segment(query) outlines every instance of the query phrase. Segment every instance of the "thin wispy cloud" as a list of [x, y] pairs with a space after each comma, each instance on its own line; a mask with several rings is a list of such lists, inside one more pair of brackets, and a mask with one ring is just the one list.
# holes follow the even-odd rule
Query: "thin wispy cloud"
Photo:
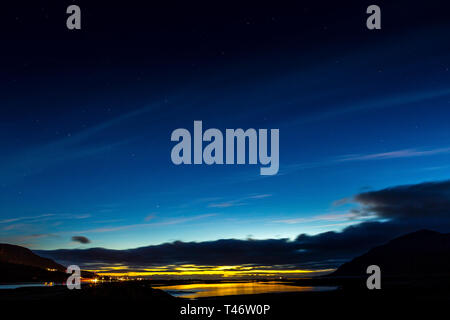
[[336, 156], [332, 158], [315, 162], [291, 164], [292, 165], [286, 165], [281, 168], [279, 175], [284, 175], [303, 170], [337, 165], [349, 162], [357, 162], [396, 159], [401, 159], [423, 157], [435, 156], [439, 155], [450, 154], [450, 147], [443, 147], [439, 148], [429, 149], [414, 148], [395, 150], [386, 152], [382, 152], [365, 154], [352, 154]]
[[196, 216], [181, 218], [174, 218], [159, 222], [147, 223], [134, 224], [118, 226], [114, 227], [103, 227], [91, 229], [75, 231], [70, 231], [70, 233], [77, 233], [81, 234], [90, 233], [97, 233], [112, 232], [145, 227], [154, 227], [172, 225], [190, 222], [211, 217], [215, 216], [218, 214], [212, 213], [210, 214], [196, 215]]
[[270, 197], [273, 195], [271, 194], [259, 194], [257, 195], [250, 196], [247, 198], [252, 199], [261, 199], [265, 198]]
[[206, 197], [202, 198], [197, 198], [186, 201], [180, 204], [173, 207], [175, 209], [182, 209], [199, 206], [204, 206], [206, 202], [207, 203], [215, 201], [219, 201], [223, 198], [219, 197]]
[[29, 224], [23, 223], [18, 223], [14, 224], [9, 224], [2, 228], [2, 230], [6, 231], [10, 231], [15, 230], [15, 231], [26, 230], [29, 226]]
[[53, 228], [57, 227], [63, 224], [63, 221], [70, 221], [86, 219], [92, 216], [89, 214], [41, 214], [43, 215], [29, 216], [25, 216], [14, 218], [4, 219], [0, 221], [1, 230], [7, 233], [13, 232], [18, 233], [28, 233], [35, 232], [40, 229], [44, 226], [50, 226]]
[[424, 150], [414, 149], [406, 149], [400, 150], [381, 153], [366, 154], [360, 155], [352, 155], [344, 156], [337, 161], [341, 162], [352, 161], [381, 160], [386, 159], [393, 159], [404, 158], [419, 157], [437, 155], [442, 154], [446, 154], [450, 153], [450, 148], [437, 148], [435, 149]]
[[44, 222], [50, 220], [55, 220], [62, 219], [60, 220], [75, 219], [86, 219], [92, 216], [89, 214], [41, 214], [43, 215], [31, 216], [25, 216], [19, 217], [0, 220], [0, 224], [7, 224], [19, 222], [33, 223]]
[[0, 163], [0, 172], [4, 181], [10, 181], [22, 177], [40, 172], [53, 165], [75, 159], [82, 158], [109, 151], [124, 144], [129, 143], [132, 139], [124, 139], [93, 146], [83, 144], [93, 136], [101, 132], [125, 121], [154, 110], [163, 105], [163, 101], [135, 110], [105, 121], [84, 130], [44, 144], [37, 145], [23, 149], [13, 154], [5, 155]]
[[339, 116], [353, 113], [399, 106], [405, 105], [442, 97], [450, 95], [450, 89], [434, 89], [432, 90], [424, 90], [413, 94], [410, 92], [396, 94], [386, 97], [379, 98], [379, 97], [357, 102], [351, 105], [338, 105], [327, 111], [320, 112], [307, 116], [303, 116], [290, 122], [289, 125], [296, 125], [320, 121]]
[[39, 219], [46, 218], [54, 216], [54, 214], [45, 214], [41, 215], [33, 216], [28, 216], [18, 217], [0, 220], [0, 224], [5, 224], [12, 223], [20, 221], [28, 220], [32, 220], [34, 221]]
[[350, 222], [335, 223], [329, 224], [319, 225], [309, 226], [312, 228], [330, 228], [346, 226], [355, 225], [360, 223], [360, 221], [348, 221]]
[[147, 215], [144, 220], [147, 221], [148, 221], [152, 220], [156, 218], [156, 213], [151, 213]]
[[256, 194], [237, 199], [221, 202], [210, 203], [207, 207], [214, 208], [226, 208], [231, 207], [242, 206], [248, 204], [244, 201], [253, 200], [255, 200], [267, 198], [273, 196], [270, 194]]
[[109, 219], [107, 220], [103, 220], [93, 221], [93, 223], [107, 224], [108, 223], [115, 223], [124, 221], [124, 219]]
[[33, 241], [46, 238], [59, 237], [57, 234], [53, 233], [32, 233], [34, 234], [22, 235], [15, 235], [3, 237], [0, 237], [0, 242], [2, 242], [16, 244], [27, 247], [33, 247], [37, 244]]
[[294, 224], [307, 223], [321, 221], [340, 221], [351, 220], [357, 217], [359, 217], [354, 213], [350, 213], [346, 212], [344, 213], [337, 213], [318, 215], [310, 217], [306, 217], [294, 218], [284, 219], [274, 220], [273, 222], [277, 223]]
[[213, 208], [224, 208], [240, 206], [247, 204], [240, 201], [242, 200], [231, 200], [233, 201], [229, 201], [217, 203], [212, 203], [208, 205], [208, 207]]

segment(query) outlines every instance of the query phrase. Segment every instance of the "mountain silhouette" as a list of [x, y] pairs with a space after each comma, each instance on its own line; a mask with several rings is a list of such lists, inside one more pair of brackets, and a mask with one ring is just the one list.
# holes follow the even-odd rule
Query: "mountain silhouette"
[[51, 271], [56, 271], [65, 272], [66, 268], [63, 266], [50, 259], [41, 257], [34, 253], [30, 250], [26, 248], [20, 246], [2, 243], [0, 246], [0, 263], [5, 263], [22, 265], [44, 269]]
[[[52, 281], [63, 282], [67, 279], [66, 268], [62, 265], [57, 263], [51, 259], [42, 257], [23, 247], [15, 245], [0, 243], [0, 282], [23, 282], [46, 281]], [[98, 276], [94, 273], [82, 270], [80, 275], [84, 278], [94, 278]]]
[[369, 265], [379, 265], [383, 276], [388, 276], [445, 275], [450, 273], [450, 235], [428, 230], [420, 230], [394, 239], [383, 245], [378, 246], [342, 265], [333, 273], [329, 276], [344, 277], [367, 276], [366, 270]]

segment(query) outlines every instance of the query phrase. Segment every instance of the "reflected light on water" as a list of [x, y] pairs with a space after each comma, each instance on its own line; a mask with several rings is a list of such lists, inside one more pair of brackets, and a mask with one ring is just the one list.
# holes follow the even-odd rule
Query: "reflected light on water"
[[159, 286], [156, 288], [166, 291], [174, 296], [191, 299], [209, 297], [235, 295], [260, 294], [265, 293], [297, 292], [317, 291], [332, 290], [336, 288], [332, 287], [318, 287], [298, 286], [288, 285], [274, 281], [272, 282], [263, 282], [221, 283], [207, 284], [203, 283], [165, 286]]

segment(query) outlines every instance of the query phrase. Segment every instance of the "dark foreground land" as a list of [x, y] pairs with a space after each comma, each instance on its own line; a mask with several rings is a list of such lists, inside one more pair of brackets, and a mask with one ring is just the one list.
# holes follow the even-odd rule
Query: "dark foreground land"
[[[387, 279], [381, 290], [367, 290], [364, 279], [331, 279], [302, 280], [285, 283], [295, 285], [330, 285], [340, 283], [339, 290], [324, 292], [298, 292], [216, 297], [192, 300], [180, 298], [175, 298], [160, 290], [152, 288], [152, 283], [147, 281], [116, 282], [82, 286], [82, 290], [68, 290], [65, 286], [20, 288], [11, 290], [0, 290], [0, 301], [3, 311], [10, 308], [17, 315], [21, 313], [40, 314], [44, 312], [50, 318], [71, 313], [84, 316], [89, 313], [89, 317], [118, 317], [154, 319], [293, 319], [310, 318], [311, 314], [318, 318], [343, 315], [347, 318], [362, 319], [367, 315], [400, 313], [404, 315], [412, 312], [417, 307], [447, 306], [450, 302], [450, 280], [446, 278], [416, 279]], [[181, 315], [182, 307], [205, 307], [214, 308], [213, 316], [203, 315]], [[253, 306], [256, 305], [267, 305], [271, 308], [264, 314], [239, 314], [239, 306]], [[227, 314], [225, 305], [229, 305]], [[236, 313], [232, 312], [234, 305]]]

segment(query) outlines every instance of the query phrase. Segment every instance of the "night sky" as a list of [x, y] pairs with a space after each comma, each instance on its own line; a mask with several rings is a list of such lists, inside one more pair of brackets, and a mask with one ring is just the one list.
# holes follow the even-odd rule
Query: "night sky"
[[[0, 71], [0, 241], [40, 250], [101, 247], [112, 249], [126, 249], [177, 241], [213, 242], [219, 239], [260, 239], [278, 239], [282, 247], [304, 239], [325, 241], [328, 235], [339, 236], [366, 226], [377, 226], [376, 239], [384, 239], [410, 229], [438, 226], [450, 230], [440, 213], [449, 212], [450, 144], [450, 21], [445, 1], [376, 1], [382, 12], [382, 30], [366, 29], [366, 9], [373, 1], [297, 1], [290, 3], [249, 4], [173, 2], [157, 5], [148, 2], [101, 2], [79, 1], [2, 4], [0, 28], [2, 37]], [[274, 176], [260, 176], [259, 165], [174, 165], [170, 160], [172, 130], [179, 128], [193, 129], [193, 120], [203, 120], [203, 128], [280, 128], [280, 172]], [[82, 30], [69, 32], [65, 25], [67, 5], [77, 3], [82, 11]], [[447, 205], [435, 215], [408, 214], [412, 202], [424, 213], [434, 198]], [[279, 256], [283, 263], [292, 263], [292, 257]], [[386, 230], [387, 224], [403, 227]], [[391, 205], [394, 209], [387, 213], [382, 210]], [[239, 259], [231, 264], [247, 263]], [[324, 258], [317, 255], [305, 260]], [[192, 263], [208, 263], [200, 259]]]

